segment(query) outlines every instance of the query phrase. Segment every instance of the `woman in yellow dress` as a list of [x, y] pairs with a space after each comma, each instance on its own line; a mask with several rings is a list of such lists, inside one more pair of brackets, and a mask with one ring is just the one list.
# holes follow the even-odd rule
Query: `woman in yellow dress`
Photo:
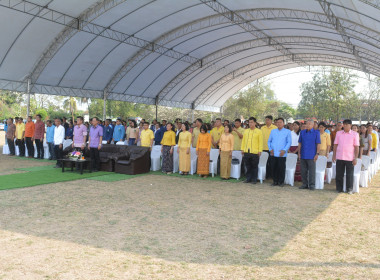
[[230, 177], [231, 165], [232, 153], [234, 145], [234, 138], [232, 134], [231, 135], [232, 129], [230, 125], [225, 125], [224, 128], [224, 132], [221, 136], [219, 144], [220, 152], [220, 175], [223, 180], [228, 180]]
[[189, 133], [189, 128], [188, 124], [184, 123], [181, 128], [182, 128], [182, 132], [179, 135], [178, 148], [177, 152], [179, 153], [179, 172], [180, 170], [182, 175], [188, 175], [188, 174], [190, 170], [191, 163], [191, 159], [190, 148], [192, 140], [192, 136], [190, 132]]
[[173, 151], [175, 144], [176, 146], [175, 136], [176, 136], [174, 131], [173, 126], [170, 122], [166, 126], [167, 130], [164, 134], [162, 139], [161, 141], [162, 149], [161, 147], [162, 157], [162, 172], [169, 174], [171, 174], [173, 170]]
[[210, 153], [211, 145], [211, 135], [208, 133], [206, 125], [202, 125], [200, 129], [200, 133], [197, 140], [196, 148], [196, 152], [198, 156], [197, 167], [197, 174], [198, 174], [202, 177], [208, 178], [209, 172]]

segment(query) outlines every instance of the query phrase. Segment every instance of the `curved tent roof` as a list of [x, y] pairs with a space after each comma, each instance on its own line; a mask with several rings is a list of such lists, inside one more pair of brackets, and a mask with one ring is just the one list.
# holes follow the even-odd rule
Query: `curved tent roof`
[[31, 92], [108, 99], [150, 104], [217, 111], [231, 95], [256, 79], [277, 71], [301, 66], [307, 68], [316, 65], [334, 65], [360, 70], [380, 77], [380, 0], [268, 0], [264, 1], [252, 0], [90, 0], [0, 0], [0, 88], [25, 92], [29, 83]]

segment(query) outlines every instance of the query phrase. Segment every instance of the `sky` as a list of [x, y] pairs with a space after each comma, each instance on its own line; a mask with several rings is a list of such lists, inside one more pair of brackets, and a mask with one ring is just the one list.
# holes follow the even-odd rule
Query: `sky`
[[[294, 68], [275, 73], [267, 76], [266, 78], [271, 82], [272, 88], [275, 92], [278, 99], [287, 103], [294, 108], [296, 108], [301, 99], [300, 87], [302, 83], [307, 82], [312, 80], [312, 77], [315, 72], [304, 72], [305, 70], [301, 68]], [[366, 77], [362, 72], [358, 72], [354, 72], [359, 75], [358, 83], [355, 89], [356, 92], [362, 91], [368, 86], [367, 82]]]

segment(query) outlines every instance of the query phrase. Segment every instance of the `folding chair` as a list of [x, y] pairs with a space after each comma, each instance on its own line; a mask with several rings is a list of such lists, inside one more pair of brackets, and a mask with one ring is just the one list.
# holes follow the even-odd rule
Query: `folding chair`
[[330, 152], [329, 157], [327, 160], [327, 163], [331, 163], [331, 167], [326, 167], [325, 171], [326, 175], [326, 183], [329, 184], [330, 184], [332, 179], [333, 179], [333, 167], [332, 158], [333, 154], [331, 153]]
[[[362, 164], [362, 160], [361, 159], [357, 159], [357, 163], [354, 167], [354, 171], [353, 188], [353, 192], [355, 193], [359, 193], [359, 185], [361, 169]], [[343, 191], [346, 191], [346, 172], [344, 176]]]
[[173, 152], [173, 173], [175, 173], [179, 171], [179, 155], [177, 151], [178, 151], [178, 145], [176, 145], [175, 147], [174, 145]]
[[152, 147], [151, 156], [151, 169], [152, 171], [156, 171], [160, 170], [161, 166], [161, 145], [155, 145]]
[[359, 186], [364, 187], [368, 187], [369, 175], [369, 169], [370, 161], [370, 157], [368, 156], [363, 155], [362, 158], [362, 169], [360, 173], [360, 179]]
[[190, 174], [192, 175], [196, 173], [197, 169], [197, 159], [198, 157], [196, 153], [196, 148], [191, 147], [190, 149], [191, 159], [191, 163]]
[[231, 173], [230, 177], [233, 178], [239, 179], [241, 175], [241, 170], [242, 156], [242, 152], [237, 150], [232, 152], [232, 159], [236, 159], [240, 161], [239, 162], [238, 164], [232, 164], [231, 162]]
[[291, 154], [289, 153], [287, 154], [286, 163], [285, 179], [284, 183], [289, 185], [294, 186], [294, 178], [298, 156], [297, 154]]
[[324, 180], [326, 169], [327, 162], [327, 158], [324, 156], [319, 156], [316, 162], [315, 184], [315, 189], [324, 189]]
[[260, 180], [261, 185], [262, 183], [266, 177], [266, 167], [269, 156], [270, 155], [266, 152], [262, 152], [259, 160], [258, 169], [258, 180]]
[[217, 175], [217, 166], [219, 154], [219, 149], [211, 149], [210, 152], [210, 159], [209, 170], [212, 175], [213, 178], [216, 173]]

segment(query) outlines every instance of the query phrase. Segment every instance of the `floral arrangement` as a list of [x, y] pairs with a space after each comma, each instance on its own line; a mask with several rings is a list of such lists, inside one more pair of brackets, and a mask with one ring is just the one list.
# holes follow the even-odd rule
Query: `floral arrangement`
[[68, 154], [68, 157], [74, 159], [81, 159], [82, 157], [82, 153], [78, 151], [73, 151], [73, 152]]

